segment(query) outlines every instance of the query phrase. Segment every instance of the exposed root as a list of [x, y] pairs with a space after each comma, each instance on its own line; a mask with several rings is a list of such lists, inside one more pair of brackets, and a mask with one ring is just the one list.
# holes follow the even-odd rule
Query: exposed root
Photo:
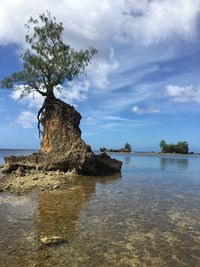
[[41, 122], [42, 120], [43, 112], [45, 108], [45, 101], [42, 106], [38, 112], [37, 116], [38, 124], [39, 138], [42, 136], [43, 136], [43, 132], [40, 127]]
[[[47, 97], [44, 101], [43, 105], [42, 106], [38, 112], [37, 116], [38, 124], [39, 138], [43, 136], [43, 131], [41, 129], [40, 125], [41, 125], [44, 112], [44, 111], [47, 107], [52, 106], [52, 99], [54, 98], [49, 98]], [[58, 103], [54, 102], [55, 105], [55, 103], [59, 105]]]

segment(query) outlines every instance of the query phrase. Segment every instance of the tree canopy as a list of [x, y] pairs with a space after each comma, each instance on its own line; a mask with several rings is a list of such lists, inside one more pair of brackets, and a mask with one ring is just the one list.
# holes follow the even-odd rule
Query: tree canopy
[[184, 141], [183, 142], [179, 142], [176, 144], [168, 144], [163, 140], [161, 140], [160, 145], [162, 154], [163, 153], [171, 153], [188, 154], [189, 152], [188, 143]]
[[128, 143], [126, 143], [124, 147], [124, 149], [130, 152], [131, 152], [131, 145]]
[[58, 85], [62, 85], [66, 80], [71, 81], [81, 73], [84, 73], [86, 68], [90, 62], [92, 58], [97, 52], [96, 48], [91, 47], [86, 50], [75, 51], [70, 45], [64, 43], [62, 39], [64, 28], [62, 23], [57, 23], [55, 19], [48, 10], [47, 13], [43, 13], [39, 15], [38, 20], [31, 17], [25, 26], [27, 29], [26, 42], [30, 47], [21, 56], [23, 64], [23, 70], [14, 73], [9, 77], [4, 78], [1, 82], [1, 87], [6, 88], [12, 88], [16, 86], [22, 85], [22, 96], [23, 96], [35, 91], [46, 97], [53, 95], [53, 91]]

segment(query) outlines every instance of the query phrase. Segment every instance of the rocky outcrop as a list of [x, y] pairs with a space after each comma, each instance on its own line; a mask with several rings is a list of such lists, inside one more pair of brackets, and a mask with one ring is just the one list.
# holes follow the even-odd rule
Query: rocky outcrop
[[120, 149], [114, 149], [100, 148], [101, 153], [102, 152], [106, 152], [104, 153], [108, 152], [112, 152], [111, 153], [113, 152], [116, 153], [131, 153], [131, 149], [122, 148]]
[[17, 170], [20, 166], [24, 169], [35, 169], [52, 171], [56, 170], [65, 171], [73, 170], [75, 169], [78, 174], [89, 175], [98, 175], [111, 174], [116, 172], [120, 172], [122, 163], [123, 162], [113, 159], [104, 152], [100, 155], [96, 155], [92, 152], [91, 147], [86, 144], [81, 138], [81, 131], [79, 127], [81, 116], [73, 107], [54, 97], [50, 99], [46, 98], [43, 107], [41, 121], [43, 128], [43, 136], [40, 151], [29, 156], [24, 156], [18, 157], [12, 156], [5, 158], [5, 164], [2, 170], [4, 172], [11, 172]]

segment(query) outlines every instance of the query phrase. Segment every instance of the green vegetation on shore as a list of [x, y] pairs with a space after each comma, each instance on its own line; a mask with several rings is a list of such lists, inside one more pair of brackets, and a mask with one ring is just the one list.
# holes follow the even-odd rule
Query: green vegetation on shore
[[184, 141], [183, 142], [179, 142], [176, 144], [168, 144], [163, 140], [161, 140], [160, 144], [161, 152], [164, 153], [171, 153], [184, 154], [188, 154], [189, 152], [188, 143]]

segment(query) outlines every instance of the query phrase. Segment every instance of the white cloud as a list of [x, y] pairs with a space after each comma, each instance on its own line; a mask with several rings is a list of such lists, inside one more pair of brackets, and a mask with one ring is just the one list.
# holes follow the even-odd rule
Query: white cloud
[[29, 94], [23, 97], [21, 97], [22, 90], [24, 90], [24, 86], [21, 86], [11, 92], [11, 98], [15, 100], [16, 101], [20, 101], [24, 104], [27, 104], [29, 108], [35, 108], [39, 109], [42, 105], [44, 100], [44, 97], [38, 93], [36, 92], [32, 92]]
[[91, 82], [91, 86], [98, 89], [107, 89], [110, 83], [109, 80], [109, 75], [113, 73], [118, 68], [119, 64], [117, 61], [113, 62], [110, 62], [104, 59], [99, 59], [99, 60], [95, 62], [95, 64], [90, 65], [90, 67], [88, 69], [88, 80], [89, 78]]
[[125, 118], [117, 116], [109, 115], [104, 115], [100, 117], [102, 118], [100, 119], [105, 120], [112, 121], [127, 122], [134, 122], [132, 120]]
[[89, 117], [86, 117], [86, 122], [87, 124], [91, 124], [91, 125], [95, 123], [95, 118], [91, 116], [87, 116]]
[[157, 123], [153, 121], [137, 120], [131, 120], [127, 122], [123, 121], [124, 122], [115, 122], [103, 123], [102, 125], [98, 126], [103, 129], [110, 130], [115, 130], [123, 132], [130, 128], [135, 127], [133, 128], [140, 127], [148, 127], [156, 124]]
[[132, 109], [132, 111], [138, 115], [151, 114], [156, 114], [160, 113], [160, 110], [158, 108], [152, 107], [146, 109], [142, 108], [141, 108], [138, 106], [133, 106]]
[[173, 85], [167, 85], [166, 88], [166, 92], [168, 96], [172, 98], [175, 102], [193, 102], [200, 103], [200, 87], [195, 87], [192, 85], [184, 87]]
[[81, 101], [86, 100], [87, 98], [87, 94], [89, 90], [90, 82], [86, 80], [81, 81], [75, 82], [75, 81], [68, 83], [67, 89], [63, 87], [61, 92], [60, 93], [56, 92], [55, 93], [56, 96], [69, 103], [72, 104], [74, 100]]
[[200, 0], [165, 0], [161, 1], [159, 0], [147, 1], [149, 0], [138, 1], [128, 1], [127, 11], [127, 15], [135, 17], [131, 20], [127, 20], [125, 24], [128, 32], [132, 33], [135, 40], [139, 39], [143, 43], [147, 45], [159, 42], [164, 41], [175, 36], [179, 36], [183, 38], [190, 38], [194, 36], [197, 28], [198, 19], [200, 8]]
[[36, 114], [32, 113], [28, 111], [23, 111], [15, 121], [15, 123], [20, 125], [24, 128], [33, 128], [36, 123], [37, 119], [36, 118]]
[[27, 0], [25, 5], [24, 0], [11, 0], [1, 1], [0, 7], [0, 42], [15, 42], [24, 43], [24, 37], [25, 33], [24, 26], [30, 16], [40, 13], [48, 9], [54, 13], [58, 20], [62, 21], [66, 30], [65, 35], [66, 39], [77, 46], [84, 43], [87, 44], [92, 42], [106, 40], [106, 44], [112, 40], [138, 40], [146, 44], [162, 41], [177, 34], [185, 38], [191, 37], [195, 33], [200, 7], [200, 0], [151, 0], [153, 1], [145, 0], [105, 0], [101, 1], [85, 0], [64, 0], [60, 1], [54, 0]]

